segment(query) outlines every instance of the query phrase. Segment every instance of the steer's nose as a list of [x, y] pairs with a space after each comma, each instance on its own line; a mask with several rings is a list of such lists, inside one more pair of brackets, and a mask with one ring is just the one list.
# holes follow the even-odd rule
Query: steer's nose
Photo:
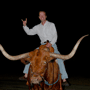
[[38, 75], [37, 77], [33, 76], [31, 78], [31, 83], [36, 84], [40, 84], [38, 83], [42, 81], [42, 78]]
[[38, 81], [40, 79], [36, 78], [31, 78], [31, 81]]

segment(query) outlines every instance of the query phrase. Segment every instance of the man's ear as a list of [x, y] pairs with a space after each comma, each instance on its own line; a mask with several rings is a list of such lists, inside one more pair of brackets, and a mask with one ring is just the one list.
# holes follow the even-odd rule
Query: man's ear
[[37, 17], [40, 19], [40, 16]]

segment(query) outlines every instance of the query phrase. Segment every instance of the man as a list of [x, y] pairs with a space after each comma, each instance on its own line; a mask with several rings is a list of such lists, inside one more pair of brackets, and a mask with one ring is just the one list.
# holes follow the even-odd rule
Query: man
[[[33, 35], [37, 34], [39, 37], [41, 41], [42, 46], [44, 43], [45, 45], [44, 41], [45, 42], [48, 40], [51, 42], [47, 44], [46, 47], [51, 47], [51, 45], [54, 49], [55, 50], [54, 53], [58, 53], [59, 55], [59, 52], [55, 43], [56, 43], [57, 39], [57, 33], [54, 23], [52, 23], [46, 20], [47, 16], [46, 17], [46, 12], [44, 11], [40, 11], [39, 14], [39, 18], [41, 22], [41, 23], [35, 26], [31, 29], [30, 29], [26, 26], [27, 22], [27, 17], [25, 21], [22, 20], [23, 24], [23, 28], [28, 35]], [[59, 59], [57, 59], [60, 71], [62, 75], [62, 79], [65, 85], [69, 85], [68, 84], [66, 80], [68, 77], [68, 76], [65, 69], [64, 65], [63, 60]], [[30, 64], [29, 64], [27, 65], [26, 65], [24, 70], [23, 73], [25, 73], [24, 77], [27, 78], [28, 71]]]

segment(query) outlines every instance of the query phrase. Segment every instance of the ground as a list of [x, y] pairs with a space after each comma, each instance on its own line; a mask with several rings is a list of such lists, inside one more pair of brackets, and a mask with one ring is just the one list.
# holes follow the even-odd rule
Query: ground
[[[26, 86], [26, 82], [24, 81], [19, 81], [18, 79], [21, 75], [16, 74], [18, 75], [14, 74], [14, 75], [3, 74], [5, 75], [0, 75], [0, 90], [28, 90], [28, 86]], [[68, 81], [69, 81], [71, 85], [69, 87], [65, 87], [64, 90], [90, 90], [90, 78], [89, 77], [85, 78], [86, 77], [78, 77], [80, 76], [77, 77], [73, 76], [69, 78]]]

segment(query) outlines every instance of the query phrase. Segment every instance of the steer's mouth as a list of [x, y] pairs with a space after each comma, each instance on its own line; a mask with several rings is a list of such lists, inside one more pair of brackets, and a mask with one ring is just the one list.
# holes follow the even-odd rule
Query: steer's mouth
[[33, 75], [31, 78], [31, 83], [36, 84], [40, 84], [41, 81], [43, 81], [42, 77], [38, 75], [33, 76], [35, 75]]

